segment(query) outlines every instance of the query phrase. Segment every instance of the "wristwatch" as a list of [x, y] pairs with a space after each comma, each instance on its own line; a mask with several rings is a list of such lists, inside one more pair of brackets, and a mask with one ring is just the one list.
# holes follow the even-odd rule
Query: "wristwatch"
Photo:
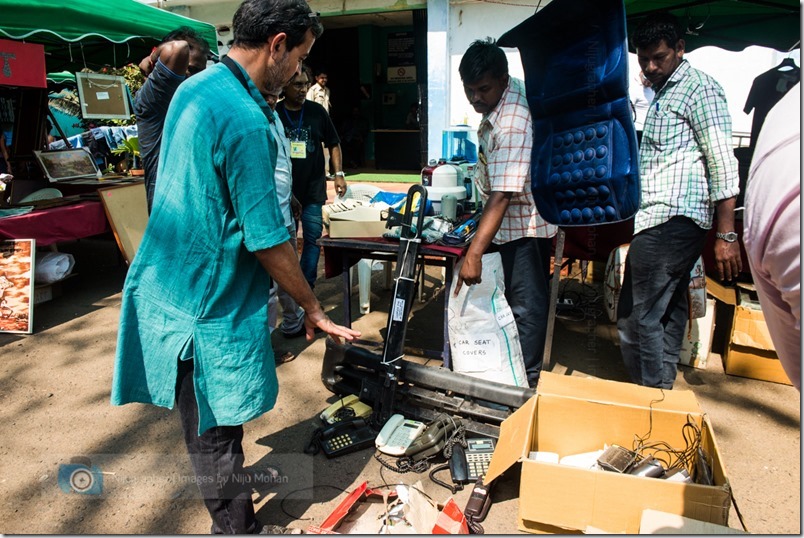
[[732, 231], [724, 233], [716, 232], [716, 237], [730, 243], [736, 242], [738, 238], [738, 234]]
[[335, 176], [345, 177], [345, 173], [343, 171], [339, 171], [334, 173]]

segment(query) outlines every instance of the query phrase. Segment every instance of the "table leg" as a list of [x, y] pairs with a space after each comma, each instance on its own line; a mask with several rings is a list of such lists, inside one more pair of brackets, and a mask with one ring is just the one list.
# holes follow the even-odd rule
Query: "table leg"
[[342, 265], [343, 297], [343, 304], [344, 316], [343, 325], [348, 328], [351, 328], [351, 323], [352, 319], [351, 312], [351, 285], [349, 256], [344, 253]]
[[448, 321], [451, 286], [454, 272], [455, 258], [448, 257], [445, 266], [444, 301], [443, 340], [444, 338], [442, 359], [444, 368], [451, 369], [451, 362]]
[[549, 371], [551, 358], [553, 336], [554, 330], [560, 277], [563, 260], [563, 252], [565, 240], [565, 232], [559, 229], [556, 243], [554, 261], [550, 289], [550, 302], [548, 312], [548, 320], [543, 358], [542, 371]]

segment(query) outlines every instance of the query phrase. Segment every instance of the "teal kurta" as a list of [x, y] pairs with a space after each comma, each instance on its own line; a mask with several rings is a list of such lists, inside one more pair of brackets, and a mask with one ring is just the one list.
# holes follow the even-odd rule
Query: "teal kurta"
[[129, 270], [124, 287], [111, 401], [115, 406], [135, 401], [173, 408], [178, 359], [194, 358], [194, 382], [199, 411], [199, 434], [213, 426], [240, 425], [273, 408], [278, 387], [268, 325], [267, 299], [271, 280], [252, 252], [277, 246], [289, 239], [278, 203], [274, 181], [277, 147], [263, 109], [265, 102], [248, 76], [249, 93], [224, 64], [215, 65], [185, 81], [172, 99], [165, 125], [153, 210], [138, 252]]

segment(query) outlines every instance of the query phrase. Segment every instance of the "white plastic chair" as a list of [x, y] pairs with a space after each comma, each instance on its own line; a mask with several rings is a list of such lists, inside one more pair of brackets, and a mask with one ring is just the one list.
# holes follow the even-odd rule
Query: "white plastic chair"
[[[372, 269], [373, 261], [368, 259], [361, 259], [357, 264], [359, 295], [359, 305], [361, 314], [366, 314], [370, 312], [370, 290]], [[361, 184], [347, 185], [347, 189], [342, 198], [369, 201], [382, 189], [373, 185]], [[386, 285], [390, 280], [390, 263], [382, 261]], [[353, 279], [354, 271], [354, 266], [350, 270], [350, 283]]]

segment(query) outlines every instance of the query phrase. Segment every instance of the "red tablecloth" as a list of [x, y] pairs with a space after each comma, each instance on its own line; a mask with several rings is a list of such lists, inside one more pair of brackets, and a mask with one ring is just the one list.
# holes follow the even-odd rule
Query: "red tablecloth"
[[110, 230], [102, 203], [98, 201], [85, 201], [79, 203], [51, 208], [35, 210], [28, 214], [0, 219], [0, 239], [35, 239], [37, 246], [45, 246], [59, 242], [80, 239], [103, 233]]

